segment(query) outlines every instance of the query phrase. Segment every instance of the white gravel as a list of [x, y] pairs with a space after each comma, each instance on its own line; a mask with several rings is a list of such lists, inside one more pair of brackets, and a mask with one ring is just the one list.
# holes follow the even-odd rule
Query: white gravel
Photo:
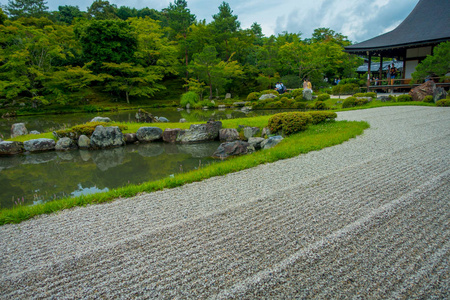
[[450, 298], [449, 260], [450, 238], [450, 108], [412, 107], [390, 107], [338, 113], [340, 120], [366, 120], [372, 125], [363, 135], [337, 146], [182, 187], [120, 200], [106, 204], [74, 209], [0, 228], [0, 299], [54, 298], [111, 298], [212, 299], [317, 298], [393, 299], [413, 298], [441, 299]]

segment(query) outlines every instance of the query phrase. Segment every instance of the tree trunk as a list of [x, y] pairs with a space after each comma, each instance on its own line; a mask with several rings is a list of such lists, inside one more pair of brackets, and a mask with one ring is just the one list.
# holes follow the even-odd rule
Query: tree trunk
[[129, 93], [128, 92], [124, 92], [126, 93], [126, 100], [128, 104], [130, 104], [129, 99]]

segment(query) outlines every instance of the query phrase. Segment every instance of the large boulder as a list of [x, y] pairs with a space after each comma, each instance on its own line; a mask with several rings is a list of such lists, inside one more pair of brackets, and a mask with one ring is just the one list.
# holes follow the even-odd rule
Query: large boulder
[[435, 83], [431, 80], [430, 80], [412, 89], [408, 94], [412, 97], [413, 101], [423, 101], [424, 98], [429, 95], [433, 96], [434, 91], [436, 87]]
[[150, 113], [144, 110], [140, 109], [139, 109], [135, 116], [137, 122], [142, 123], [154, 123], [158, 122], [158, 119]]
[[170, 121], [166, 118], [164, 117], [160, 117], [159, 116], [158, 121], [163, 123], [167, 123]]
[[138, 141], [136, 134], [137, 133], [127, 133], [125, 134], [124, 135], [124, 139], [126, 143], [127, 144], [131, 144], [136, 142], [137, 141]]
[[434, 102], [436, 102], [443, 99], [446, 99], [447, 95], [447, 93], [444, 88], [440, 87], [436, 87], [433, 93], [433, 98]]
[[248, 140], [249, 145], [253, 147], [256, 151], [257, 150], [261, 149], [261, 145], [264, 140], [265, 142], [265, 139], [260, 137], [250, 137]]
[[177, 138], [177, 142], [186, 143], [194, 143], [198, 142], [209, 141], [218, 139], [220, 130], [223, 124], [219, 121], [213, 121], [209, 120], [206, 124], [195, 124], [191, 125], [189, 130], [182, 130], [179, 134]]
[[281, 136], [272, 136], [274, 137], [270, 137], [262, 142], [261, 144], [261, 148], [263, 149], [267, 149], [271, 148], [275, 146], [283, 140], [283, 137]]
[[94, 117], [90, 122], [111, 122], [111, 119], [108, 117], [104, 117], [96, 116], [98, 117]]
[[78, 139], [78, 147], [81, 149], [86, 149], [90, 147], [90, 138], [85, 135], [80, 135], [80, 137]]
[[23, 145], [21, 142], [7, 141], [0, 141], [0, 155], [5, 155], [3, 156], [18, 154], [23, 152]]
[[150, 142], [155, 141], [161, 139], [163, 133], [162, 129], [161, 129], [157, 127], [143, 127], [139, 128], [136, 134], [137, 139], [141, 142]]
[[179, 134], [181, 131], [181, 129], [177, 128], [172, 129], [168, 128], [166, 129], [165, 129], [162, 135], [163, 140], [164, 142], [175, 143]]
[[310, 89], [304, 89], [302, 93], [303, 95], [303, 99], [309, 101], [311, 101], [313, 99], [312, 90]]
[[95, 128], [95, 129], [90, 139], [90, 147], [97, 149], [102, 149], [116, 147], [123, 146], [125, 143], [123, 135], [121, 131], [118, 126], [104, 127], [100, 125]]
[[24, 123], [16, 123], [12, 125], [11, 130], [11, 138], [28, 134], [28, 131]]
[[260, 96], [259, 100], [273, 99], [276, 98], [276, 95], [269, 93], [271, 94], [264, 94]]
[[55, 150], [56, 142], [52, 139], [44, 138], [40, 138], [38, 139], [34, 139], [25, 141], [23, 144], [24, 144], [24, 148], [26, 151], [33, 152]]
[[247, 139], [256, 135], [260, 132], [260, 128], [256, 127], [246, 127], [243, 129], [244, 135], [244, 137]]
[[223, 159], [232, 156], [236, 156], [241, 155], [249, 153], [248, 152], [249, 143], [239, 140], [238, 141], [228, 142], [222, 143], [213, 154], [212, 157], [215, 158]]
[[73, 140], [67, 137], [65, 137], [58, 140], [55, 146], [55, 150], [58, 151], [64, 151], [73, 150], [77, 149], [77, 145], [73, 142]]
[[219, 140], [222, 141], [230, 142], [232, 141], [239, 140], [239, 133], [236, 129], [232, 128], [226, 128], [224, 129], [220, 129], [219, 134]]

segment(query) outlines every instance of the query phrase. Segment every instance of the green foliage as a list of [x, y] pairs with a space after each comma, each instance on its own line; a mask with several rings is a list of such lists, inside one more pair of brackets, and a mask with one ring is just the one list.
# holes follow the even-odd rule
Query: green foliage
[[300, 89], [295, 89], [290, 92], [290, 95], [295, 98], [297, 99], [298, 96], [304, 97], [302, 96], [303, 94], [303, 88], [298, 88]]
[[268, 94], [272, 94], [278, 96], [279, 96], [279, 95], [278, 91], [274, 90], [265, 90], [261, 92], [261, 95]]
[[337, 118], [337, 114], [335, 112], [317, 111], [312, 111], [307, 113], [312, 117], [312, 119], [311, 123], [315, 125], [316, 124], [317, 124], [328, 121], [333, 121]]
[[198, 103], [200, 102], [200, 98], [198, 94], [192, 91], [188, 91], [190, 92], [185, 93], [181, 96], [180, 105], [185, 108], [188, 103], [193, 107]]
[[333, 87], [332, 90], [333, 95], [352, 94], [356, 93], [359, 89], [359, 87], [358, 85], [354, 83], [350, 83], [344, 84], [341, 83]]
[[321, 94], [317, 96], [317, 100], [321, 101], [325, 101], [329, 99], [330, 99], [330, 95], [328, 94]]
[[259, 98], [261, 94], [262, 93], [257, 92], [254, 92], [250, 93], [247, 97], [247, 101], [257, 101]]
[[69, 129], [65, 129], [56, 131], [56, 132], [59, 137], [78, 137], [81, 135], [85, 135], [89, 137], [92, 135], [95, 130], [96, 127], [100, 125], [104, 127], [118, 126], [121, 131], [124, 131], [128, 129], [127, 125], [117, 124], [117, 125], [105, 122], [89, 122], [84, 124], [73, 126], [73, 127]]
[[432, 95], [428, 95], [424, 97], [423, 102], [428, 103], [433, 103], [434, 101], [434, 100]]
[[302, 131], [306, 130], [308, 124], [312, 122], [313, 119], [310, 114], [303, 112], [289, 112], [287, 113], [282, 113], [274, 115], [268, 120], [268, 126], [271, 132], [275, 133], [281, 131], [283, 134], [288, 135]]
[[328, 107], [326, 103], [322, 101], [318, 101], [314, 102], [311, 106], [312, 109], [319, 110], [324, 110], [328, 109]]
[[450, 99], [444, 99], [440, 100], [436, 102], [436, 106], [445, 107], [449, 107], [450, 105]]
[[342, 108], [350, 108], [356, 106], [356, 102], [355, 104], [356, 98], [354, 97], [349, 97], [345, 99], [342, 104]]
[[416, 67], [416, 71], [411, 75], [414, 81], [424, 80], [427, 76], [435, 77], [439, 77], [440, 81], [444, 81], [445, 77], [450, 71], [450, 41], [448, 41], [440, 44], [434, 48], [432, 56], [428, 56]]
[[369, 102], [367, 98], [366, 97], [360, 98], [362, 97], [356, 97], [355, 102], [355, 106], [361, 106], [368, 103]]
[[402, 94], [402, 95], [397, 96], [397, 102], [406, 102], [413, 101], [412, 97], [410, 95], [406, 94]]
[[303, 95], [301, 94], [295, 97], [295, 101], [298, 102], [306, 101], [303, 97]]
[[45, 11], [48, 10], [47, 3], [43, 0], [9, 0], [8, 4], [5, 7], [6, 10], [11, 17], [16, 19], [22, 17], [41, 17], [45, 15]]
[[373, 92], [366, 92], [368, 93], [364, 93], [364, 97], [370, 97], [374, 99], [378, 98], [377, 97], [377, 93]]

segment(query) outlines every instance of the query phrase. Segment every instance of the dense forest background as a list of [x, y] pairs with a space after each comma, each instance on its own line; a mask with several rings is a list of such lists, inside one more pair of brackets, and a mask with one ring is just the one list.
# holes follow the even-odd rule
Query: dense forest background
[[303, 79], [309, 78], [315, 88], [329, 85], [334, 78], [352, 77], [357, 66], [361, 64], [361, 59], [343, 52], [343, 47], [351, 44], [347, 37], [328, 28], [317, 28], [311, 38], [302, 38], [301, 33], [284, 32], [275, 36], [264, 37], [260, 24], [254, 23], [247, 29], [243, 29], [228, 3], [222, 2], [210, 23], [197, 19], [190, 11], [186, 0], [176, 0], [161, 11], [149, 8], [137, 9], [123, 6], [119, 7], [102, 0], [95, 0], [86, 11], [81, 11], [78, 6], [59, 6], [57, 11], [48, 11], [45, 0], [10, 0], [0, 10], [0, 103], [6, 104], [15, 101], [25, 101], [34, 107], [55, 103], [65, 105], [79, 103], [94, 95], [107, 95], [111, 100], [132, 103], [134, 99], [176, 99], [185, 91], [190, 90], [210, 99], [230, 93], [235, 97], [270, 88], [278, 81], [282, 81], [288, 88], [299, 88]]

